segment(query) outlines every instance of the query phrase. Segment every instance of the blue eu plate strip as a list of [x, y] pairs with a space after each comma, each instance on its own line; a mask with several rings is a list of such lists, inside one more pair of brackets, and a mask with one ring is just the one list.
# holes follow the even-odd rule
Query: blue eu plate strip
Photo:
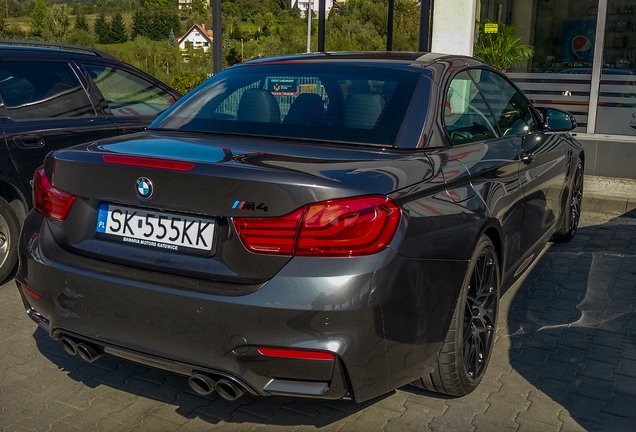
[[105, 233], [106, 232], [106, 228], [108, 216], [108, 210], [109, 206], [106, 204], [100, 204], [100, 208], [99, 211], [96, 231], [101, 233]]

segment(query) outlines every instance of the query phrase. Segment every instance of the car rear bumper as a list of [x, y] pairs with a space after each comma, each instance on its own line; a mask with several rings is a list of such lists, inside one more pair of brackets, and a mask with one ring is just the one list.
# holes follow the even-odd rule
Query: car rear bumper
[[[188, 375], [201, 372], [231, 380], [256, 395], [282, 394], [335, 399], [352, 395], [359, 403], [408, 383], [432, 369], [448, 328], [467, 262], [406, 259], [390, 249], [370, 256], [351, 258], [294, 258], [269, 282], [245, 290], [246, 294], [236, 295], [237, 290], [228, 289], [228, 295], [218, 295], [219, 286], [209, 289], [214, 282], [163, 274], [104, 262], [70, 253], [56, 244], [45, 218], [33, 211], [25, 222], [20, 246], [21, 262], [16, 281], [32, 290], [40, 299], [20, 289], [29, 316], [57, 339], [63, 336], [92, 344], [108, 353]], [[311, 359], [275, 357], [261, 354], [259, 348], [299, 350], [311, 353], [333, 353], [333, 359]]]

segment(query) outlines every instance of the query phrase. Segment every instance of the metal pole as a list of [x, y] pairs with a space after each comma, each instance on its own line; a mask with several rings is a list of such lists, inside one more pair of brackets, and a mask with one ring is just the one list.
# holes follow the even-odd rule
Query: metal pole
[[221, 0], [212, 0], [212, 7], [213, 21], [212, 25], [213, 29], [213, 71], [215, 75], [222, 70], [222, 28], [221, 5]]
[[599, 97], [599, 92], [602, 70], [603, 52], [606, 22], [605, 17], [607, 16], [608, 0], [600, 0], [597, 16], [597, 24], [595, 38], [595, 44], [593, 54], [593, 64], [592, 71], [587, 123], [586, 132], [590, 134], [595, 133], [597, 117], [597, 109]]
[[387, 43], [387, 51], [392, 51], [393, 33], [393, 28], [394, 10], [395, 0], [389, 0], [388, 5], [388, 10]]
[[420, 26], [419, 42], [418, 49], [421, 52], [429, 52], [431, 49], [431, 36], [432, 24], [431, 13], [433, 5], [433, 0], [422, 0], [421, 3]]
[[319, 9], [318, 16], [319, 20], [318, 35], [318, 52], [325, 52], [325, 14], [326, 4], [325, 0], [319, 0]]
[[307, 20], [307, 53], [311, 53], [311, 29], [312, 1], [310, 0], [308, 2], [308, 7], [306, 12]]

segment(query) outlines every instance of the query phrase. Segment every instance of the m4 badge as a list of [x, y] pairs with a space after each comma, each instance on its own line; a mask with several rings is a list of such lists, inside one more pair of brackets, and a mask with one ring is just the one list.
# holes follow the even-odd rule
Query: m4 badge
[[235, 202], [232, 207], [232, 209], [244, 210], [252, 210], [250, 211], [260, 210], [266, 212], [268, 211], [268, 206], [267, 206], [263, 203], [256, 205], [255, 202], [239, 201], [235, 201]]

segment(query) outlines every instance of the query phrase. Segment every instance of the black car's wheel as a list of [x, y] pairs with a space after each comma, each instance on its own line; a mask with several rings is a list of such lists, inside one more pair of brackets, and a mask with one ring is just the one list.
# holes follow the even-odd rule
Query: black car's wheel
[[479, 241], [471, 259], [469, 269], [464, 282], [446, 339], [444, 343], [434, 371], [413, 383], [418, 387], [455, 396], [462, 396], [474, 391], [484, 376], [494, 345], [499, 299], [499, 288], [500, 280], [498, 259], [493, 244], [487, 236], [482, 236]]
[[580, 221], [583, 193], [583, 182], [584, 170], [582, 161], [579, 160], [576, 167], [566, 206], [563, 210], [563, 215], [561, 227], [554, 235], [554, 241], [565, 242], [572, 240], [576, 233]]
[[0, 198], [0, 283], [2, 283], [14, 268], [17, 261], [17, 243], [19, 232], [19, 223], [15, 214], [8, 203], [4, 199]]

